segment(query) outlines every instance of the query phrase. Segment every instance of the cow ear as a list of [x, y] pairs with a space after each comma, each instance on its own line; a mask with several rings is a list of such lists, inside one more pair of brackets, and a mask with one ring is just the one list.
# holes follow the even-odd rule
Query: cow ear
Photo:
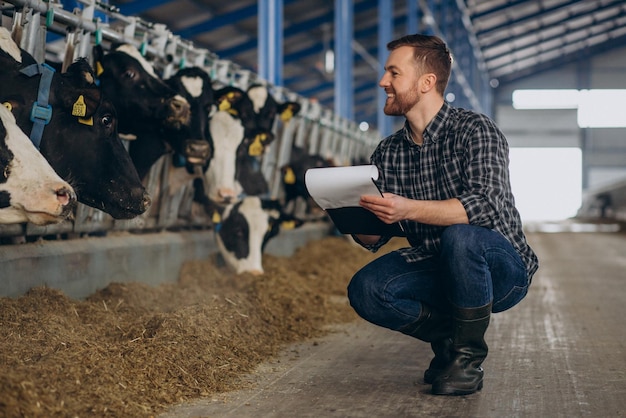
[[218, 91], [216, 95], [216, 99], [215, 102], [219, 110], [224, 111], [228, 111], [229, 113], [236, 112], [234, 106], [242, 100], [243, 96], [243, 92], [235, 88], [225, 88]]
[[296, 102], [287, 102], [278, 106], [278, 112], [282, 121], [285, 122], [289, 121], [293, 116], [297, 115], [301, 108], [300, 104]]
[[92, 51], [95, 73], [97, 77], [100, 77], [104, 71], [103, 67], [102, 62], [104, 55], [104, 51], [101, 45], [99, 44], [93, 47]]
[[80, 58], [69, 66], [66, 73], [73, 78], [76, 82], [80, 84], [84, 87], [96, 87], [96, 77], [93, 69], [90, 65], [85, 58]]

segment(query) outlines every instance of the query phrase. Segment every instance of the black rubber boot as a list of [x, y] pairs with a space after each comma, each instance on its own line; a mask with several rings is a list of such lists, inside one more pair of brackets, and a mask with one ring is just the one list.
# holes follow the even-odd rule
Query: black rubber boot
[[452, 339], [448, 337], [441, 340], [431, 342], [431, 348], [435, 355], [428, 368], [424, 373], [424, 382], [428, 384], [432, 384], [436, 378], [452, 360]]
[[435, 379], [432, 386], [432, 393], [436, 395], [466, 395], [471, 394], [482, 389], [484, 372], [481, 366], [487, 355], [489, 349], [483, 337], [489, 325], [492, 303], [479, 308], [454, 308], [454, 331], [451, 350], [452, 360], [448, 365]]
[[453, 325], [451, 316], [443, 314], [438, 311], [432, 309], [427, 305], [422, 303], [422, 310], [417, 320], [413, 323], [399, 330], [401, 332], [426, 342], [430, 342], [433, 351], [435, 355], [424, 375], [424, 383], [431, 384], [439, 373], [449, 364], [452, 359], [450, 350], [452, 345], [452, 338]]

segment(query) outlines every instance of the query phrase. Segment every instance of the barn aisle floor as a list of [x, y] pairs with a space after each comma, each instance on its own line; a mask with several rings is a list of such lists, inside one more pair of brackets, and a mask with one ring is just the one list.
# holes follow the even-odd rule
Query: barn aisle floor
[[486, 337], [491, 352], [484, 364], [486, 375], [483, 390], [473, 395], [458, 397], [439, 397], [429, 394], [430, 386], [423, 383], [422, 376], [431, 356], [429, 345], [361, 321], [337, 327], [328, 337], [291, 346], [278, 358], [261, 366], [250, 378], [253, 388], [173, 407], [159, 418], [211, 417], [518, 417], [626, 417], [626, 340], [623, 322], [626, 317], [626, 236], [622, 233], [534, 233], [528, 236], [542, 263], [526, 299], [510, 311], [494, 315]]

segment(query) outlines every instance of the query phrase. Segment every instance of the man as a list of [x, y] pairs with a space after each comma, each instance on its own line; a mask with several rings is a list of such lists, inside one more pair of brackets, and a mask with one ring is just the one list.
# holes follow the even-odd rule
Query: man
[[[381, 141], [370, 159], [380, 172], [378, 183], [385, 197], [361, 196], [360, 204], [386, 223], [400, 222], [411, 246], [389, 253], [368, 264], [355, 274], [348, 287], [349, 302], [360, 316], [377, 325], [391, 329], [430, 343], [435, 355], [424, 375], [424, 381], [432, 385], [432, 393], [438, 395], [465, 395], [481, 390], [483, 383], [482, 365], [488, 350], [484, 337], [492, 313], [510, 309], [524, 298], [538, 265], [537, 257], [526, 241], [510, 187], [508, 164], [508, 143], [493, 121], [483, 115], [452, 106], [444, 100], [444, 91], [450, 75], [452, 58], [444, 42], [437, 37], [417, 34], [403, 37], [388, 44], [390, 52], [380, 84], [387, 94], [384, 110], [387, 115], [403, 116], [407, 119], [403, 128]], [[392, 238], [387, 236], [354, 235], [355, 240], [374, 253]]]

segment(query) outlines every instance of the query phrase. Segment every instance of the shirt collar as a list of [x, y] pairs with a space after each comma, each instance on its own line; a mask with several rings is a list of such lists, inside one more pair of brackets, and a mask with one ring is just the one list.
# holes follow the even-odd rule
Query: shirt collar
[[[453, 107], [447, 102], [445, 100], [441, 108], [435, 116], [427, 125], [423, 133], [424, 145], [431, 142], [437, 142], [440, 136], [444, 136], [444, 128], [446, 120], [450, 117]], [[417, 146], [412, 138], [411, 129], [407, 121], [405, 121], [403, 128], [401, 131], [405, 140], [411, 144]]]
[[437, 142], [441, 138], [445, 137], [445, 128], [446, 122], [452, 112], [452, 108], [450, 104], [445, 100], [443, 104], [439, 111], [431, 121], [427, 125], [423, 134], [424, 140], [424, 145], [428, 142]]

